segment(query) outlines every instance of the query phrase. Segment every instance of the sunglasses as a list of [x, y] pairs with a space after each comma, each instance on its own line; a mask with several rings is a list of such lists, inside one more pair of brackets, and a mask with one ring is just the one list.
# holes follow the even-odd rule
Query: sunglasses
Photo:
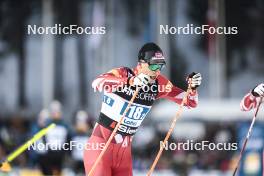
[[160, 70], [163, 68], [164, 64], [150, 64], [148, 67], [151, 71], [155, 71]]

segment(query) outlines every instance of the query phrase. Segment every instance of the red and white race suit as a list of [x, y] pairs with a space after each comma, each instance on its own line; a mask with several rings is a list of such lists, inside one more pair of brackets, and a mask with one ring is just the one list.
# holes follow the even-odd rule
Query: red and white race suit
[[[132, 169], [131, 146], [132, 137], [135, 133], [150, 110], [155, 100], [162, 98], [171, 100], [179, 104], [182, 102], [185, 92], [181, 89], [175, 86], [163, 75], [159, 74], [153, 82], [149, 83], [149, 85], [140, 89], [138, 94], [129, 109], [115, 136], [110, 145], [107, 149], [103, 157], [95, 169], [94, 176], [132, 176]], [[101, 75], [94, 80], [92, 84], [93, 88], [100, 91], [104, 91], [102, 106], [98, 121], [90, 138], [87, 143], [87, 146], [100, 146], [92, 149], [85, 149], [84, 162], [86, 173], [87, 175], [106, 142], [115, 126], [121, 118], [136, 89], [135, 87], [129, 85], [129, 79], [137, 74], [137, 68], [133, 69], [125, 67], [121, 67], [112, 70], [109, 72]], [[198, 92], [195, 90], [188, 95], [187, 102], [184, 106], [191, 108], [196, 107], [198, 102]]]
[[245, 111], [249, 111], [250, 110], [256, 108], [260, 101], [260, 97], [256, 97], [251, 94], [253, 93], [249, 93], [245, 95], [240, 104], [240, 106], [241, 110]]

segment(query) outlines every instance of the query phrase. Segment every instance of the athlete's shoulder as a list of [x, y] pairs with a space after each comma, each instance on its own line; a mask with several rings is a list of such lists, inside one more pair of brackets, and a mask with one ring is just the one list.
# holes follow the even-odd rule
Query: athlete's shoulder
[[173, 85], [166, 76], [160, 74], [159, 76], [158, 74], [157, 81], [158, 85], [162, 87], [161, 92], [171, 92], [171, 91], [173, 87]]
[[157, 78], [158, 83], [161, 85], [171, 84], [171, 83], [167, 77], [161, 74], [159, 74]]

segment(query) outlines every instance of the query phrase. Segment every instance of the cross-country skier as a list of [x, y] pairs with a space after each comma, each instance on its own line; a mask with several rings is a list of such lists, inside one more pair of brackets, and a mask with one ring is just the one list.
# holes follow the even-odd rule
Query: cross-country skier
[[[242, 154], [241, 162], [238, 175], [241, 176], [252, 175], [264, 175], [264, 123], [260, 121], [256, 121], [254, 125], [250, 139], [243, 155]], [[256, 108], [260, 102], [262, 96], [263, 98], [264, 96], [264, 85], [263, 83], [258, 85], [245, 95], [240, 104], [241, 108], [241, 110], [245, 111], [249, 111]], [[251, 123], [250, 121], [248, 121], [240, 123], [238, 130], [238, 138], [240, 142], [240, 146], [242, 146], [242, 142], [244, 142], [244, 139]]]
[[[125, 67], [115, 68], [108, 72], [101, 75], [94, 80], [92, 84], [93, 88], [100, 91], [104, 91], [102, 106], [98, 121], [94, 128], [93, 132], [87, 143], [84, 158], [84, 162], [86, 174], [88, 174], [116, 125], [122, 116], [124, 111], [135, 92], [137, 86], [141, 87], [134, 101], [119, 128], [116, 134], [93, 173], [94, 176], [132, 176], [132, 168], [131, 145], [132, 137], [136, 132], [138, 128], [150, 110], [155, 100], [162, 98], [171, 100], [178, 104], [182, 102], [185, 92], [181, 89], [173, 85], [165, 76], [161, 75], [160, 71], [165, 64], [165, 59], [162, 51], [160, 47], [154, 43], [146, 43], [140, 50], [138, 56], [138, 65], [132, 69]], [[197, 107], [198, 99], [197, 87], [200, 86], [202, 78], [200, 73], [196, 73], [192, 72], [187, 79], [192, 89], [184, 106], [191, 108]]]

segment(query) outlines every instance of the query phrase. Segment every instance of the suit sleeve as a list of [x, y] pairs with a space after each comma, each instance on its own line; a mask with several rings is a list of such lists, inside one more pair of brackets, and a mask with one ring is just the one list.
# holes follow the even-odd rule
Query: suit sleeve
[[103, 90], [111, 92], [112, 91], [116, 88], [123, 85], [127, 84], [128, 80], [127, 74], [127, 70], [123, 67], [119, 67], [121, 68], [117, 68], [113, 69], [106, 73], [100, 75], [92, 82], [92, 86], [94, 89], [95, 90], [99, 91], [103, 91]]
[[[172, 101], [178, 104], [181, 104], [182, 101], [186, 92], [179, 88], [173, 85], [168, 79], [161, 75], [157, 77], [159, 85], [160, 86], [159, 91], [157, 98], [164, 98]], [[197, 106], [198, 102], [198, 94], [196, 90], [190, 93], [187, 98], [187, 102], [183, 105], [189, 108], [194, 108]]]
[[257, 107], [257, 103], [260, 101], [259, 98], [258, 98], [254, 96], [250, 93], [246, 94], [243, 98], [240, 103], [240, 107], [242, 111], [248, 111]]

